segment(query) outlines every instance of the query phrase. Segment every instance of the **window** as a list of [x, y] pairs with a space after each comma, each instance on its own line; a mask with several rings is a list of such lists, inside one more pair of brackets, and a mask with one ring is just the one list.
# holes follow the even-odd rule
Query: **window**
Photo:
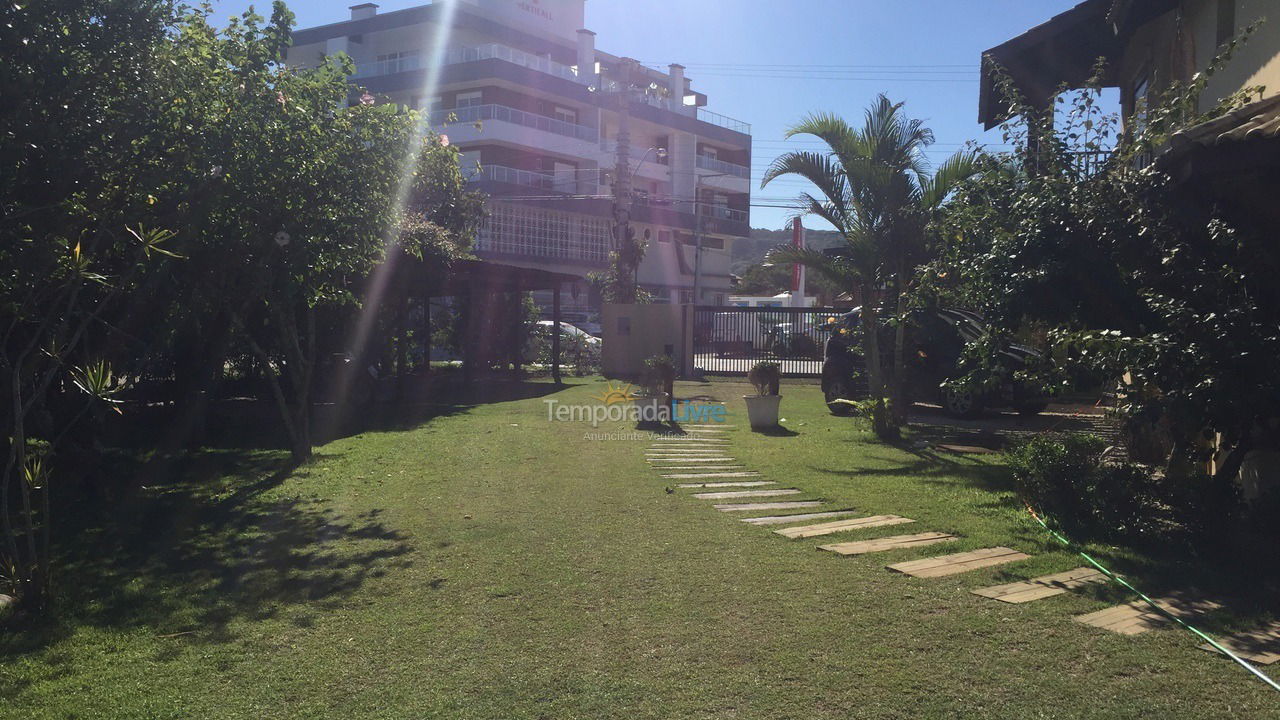
[[709, 146], [704, 146], [699, 153], [704, 157], [714, 160], [718, 159], [718, 151], [716, 148]]
[[427, 98], [422, 98], [418, 100], [418, 110], [429, 112], [440, 108], [442, 104], [442, 99], [439, 95]]
[[685, 305], [694, 304], [694, 294], [692, 290], [680, 290], [680, 304]]
[[1218, 0], [1217, 9], [1216, 43], [1220, 46], [1232, 39], [1236, 33], [1236, 0]]
[[383, 74], [391, 74], [416, 69], [419, 65], [417, 51], [404, 51], [377, 55], [376, 60]]
[[1133, 88], [1130, 100], [1131, 116], [1135, 129], [1144, 124], [1147, 116], [1150, 90], [1150, 74], [1144, 71], [1133, 81]]
[[659, 230], [657, 234], [657, 238], [659, 242], [668, 243], [672, 242], [672, 232], [668, 230]]
[[455, 108], [459, 109], [480, 106], [483, 101], [483, 96], [481, 91], [458, 93], [455, 99]]
[[568, 108], [556, 105], [553, 110], [553, 116], [560, 121], [571, 124], [578, 124], [578, 111]]

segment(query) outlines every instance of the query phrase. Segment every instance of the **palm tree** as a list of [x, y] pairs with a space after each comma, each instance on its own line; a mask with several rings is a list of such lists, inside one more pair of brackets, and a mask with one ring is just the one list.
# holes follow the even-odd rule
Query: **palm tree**
[[[769, 253], [768, 263], [803, 263], [848, 288], [856, 288], [863, 300], [861, 315], [869, 391], [873, 401], [872, 424], [878, 436], [892, 439], [905, 418], [906, 402], [903, 390], [906, 300], [912, 272], [924, 254], [926, 226], [957, 184], [977, 171], [977, 155], [965, 150], [951, 157], [930, 175], [922, 150], [933, 142], [933, 134], [921, 121], [904, 117], [902, 106], [881, 95], [866, 112], [863, 127], [855, 127], [831, 113], [811, 114], [787, 131], [787, 137], [812, 134], [827, 145], [826, 151], [791, 151], [774, 160], [762, 181], [762, 188], [778, 177], [796, 174], [816, 186], [819, 194], [801, 193], [798, 212], [818, 216], [834, 226], [847, 243], [842, 257], [832, 257], [818, 251], [782, 246]], [[890, 294], [883, 306], [892, 308], [899, 319], [894, 344], [894, 371], [887, 376], [882, 367], [879, 328], [882, 308], [875, 298], [878, 290], [888, 287]], [[892, 416], [886, 411], [886, 389], [891, 400]]]

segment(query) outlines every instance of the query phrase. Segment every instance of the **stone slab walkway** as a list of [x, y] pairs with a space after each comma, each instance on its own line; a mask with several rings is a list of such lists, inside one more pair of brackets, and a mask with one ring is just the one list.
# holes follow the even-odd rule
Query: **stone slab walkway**
[[832, 518], [856, 514], [857, 510], [847, 509], [843, 510], [787, 515], [779, 515], [749, 518], [739, 518], [740, 522], [754, 525], [763, 526], [792, 523], [827, 518]]
[[896, 515], [877, 515], [873, 516], [847, 519], [831, 522], [779, 529], [774, 532], [785, 537], [796, 539], [807, 538], [860, 529], [911, 523], [916, 521]]
[[821, 545], [818, 549], [837, 553], [843, 555], [857, 555], [903, 548], [918, 547], [958, 540], [956, 536], [939, 532], [925, 532], [916, 534], [892, 536], [871, 540]]
[[712, 500], [746, 498], [774, 497], [801, 494], [803, 492], [797, 489], [789, 488], [791, 489], [776, 489], [698, 493], [692, 496], [697, 499]]
[[[1162, 614], [1153, 609], [1145, 601], [1135, 601], [1079, 616], [1073, 618], [1078, 622], [1125, 635], [1135, 635], [1170, 624], [1170, 620]], [[1199, 598], [1186, 594], [1176, 594], [1160, 598], [1152, 599], [1154, 603], [1179, 619], [1187, 620], [1222, 607], [1219, 603]]]
[[1031, 558], [1031, 556], [1006, 547], [996, 547], [888, 565], [888, 569], [921, 578], [939, 577], [967, 572], [977, 569]]
[[[1225, 637], [1217, 638], [1217, 642], [1238, 656], [1260, 665], [1269, 665], [1280, 661], [1280, 621], [1277, 621], [1256, 630], [1239, 633]], [[1213, 652], [1220, 652], [1210, 644], [1206, 643], [1198, 647]]]
[[729, 478], [760, 477], [760, 473], [751, 471], [740, 471], [736, 472], [717, 472], [665, 474], [660, 476], [665, 479], [688, 479], [711, 478]]
[[712, 506], [717, 510], [723, 512], [768, 511], [819, 507], [825, 503], [821, 501], [784, 501], [782, 502], [748, 503], [728, 504], [719, 504]]
[[772, 481], [737, 481], [735, 482], [717, 482], [695, 483], [683, 483], [676, 486], [678, 488], [684, 489], [738, 487], [753, 487], [777, 484]]
[[1068, 571], [1039, 577], [1028, 580], [972, 590], [973, 594], [1012, 604], [1019, 604], [1062, 594], [1070, 590], [1087, 585], [1107, 582], [1107, 576], [1097, 569], [1090, 567], [1081, 567]]

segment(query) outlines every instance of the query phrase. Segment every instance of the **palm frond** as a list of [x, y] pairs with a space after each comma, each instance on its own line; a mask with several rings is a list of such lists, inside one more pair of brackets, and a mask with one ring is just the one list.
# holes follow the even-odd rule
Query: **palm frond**
[[921, 183], [919, 204], [925, 213], [931, 212], [942, 205], [961, 183], [977, 174], [981, 171], [981, 153], [973, 150], [964, 150], [954, 154], [941, 164], [931, 177], [922, 178]]
[[796, 247], [787, 243], [776, 247], [769, 251], [764, 262], [765, 266], [795, 264], [799, 264], [820, 273], [842, 287], [851, 288], [863, 279], [862, 273], [846, 258], [833, 256], [819, 250]]

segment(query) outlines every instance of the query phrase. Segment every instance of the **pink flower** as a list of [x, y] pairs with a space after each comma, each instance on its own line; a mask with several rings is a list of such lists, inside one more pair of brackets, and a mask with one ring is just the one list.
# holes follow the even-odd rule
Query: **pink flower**
[[451, 144], [448, 136], [442, 133], [439, 137], [440, 146], [447, 147]]
[[372, 95], [367, 92], [365, 92], [360, 98], [361, 105], [372, 105], [375, 103], [375, 99]]

